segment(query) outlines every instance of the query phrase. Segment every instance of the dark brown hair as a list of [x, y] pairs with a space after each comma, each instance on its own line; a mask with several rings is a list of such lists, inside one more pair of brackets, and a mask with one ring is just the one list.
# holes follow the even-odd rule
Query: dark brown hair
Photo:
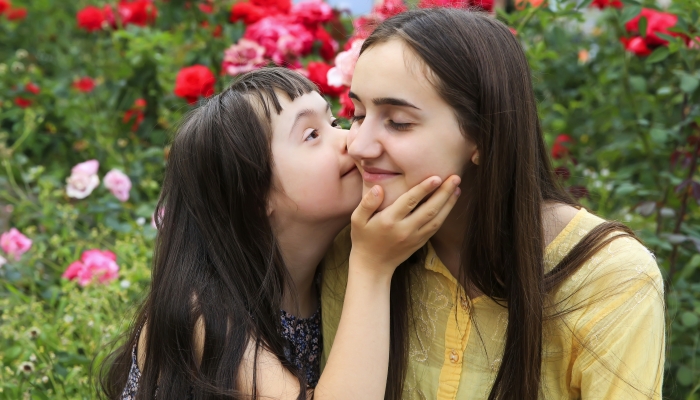
[[[524, 52], [508, 27], [486, 14], [464, 10], [435, 8], [409, 11], [386, 20], [363, 43], [361, 54], [372, 47], [390, 40], [400, 40], [418, 57], [437, 91], [453, 110], [463, 133], [474, 141], [479, 151], [481, 162], [474, 172], [465, 227], [465, 241], [462, 249], [459, 281], [463, 287], [472, 287], [501, 304], [507, 303], [508, 316], [504, 354], [488, 399], [536, 400], [540, 391], [543, 327], [545, 320], [565, 314], [554, 310], [547, 302], [548, 295], [597, 251], [610, 242], [611, 233], [616, 232], [625, 237], [636, 238], [633, 232], [620, 223], [606, 222], [595, 228], [549, 274], [545, 275], [544, 251], [545, 247], [542, 215], [544, 202], [553, 202], [580, 207], [558, 183], [554, 175], [538, 117], [529, 68]], [[408, 296], [392, 298], [392, 346], [387, 399], [401, 399], [407, 362], [409, 317], [406, 312]], [[410, 261], [398, 268], [391, 294], [397, 289], [406, 292]]]
[[[156, 215], [163, 214], [157, 221], [158, 231], [155, 247], [151, 287], [133, 322], [125, 344], [109, 356], [103, 365], [101, 384], [103, 393], [110, 399], [118, 399], [124, 389], [132, 360], [132, 349], [138, 338], [138, 331], [147, 322], [145, 366], [140, 379], [137, 399], [153, 399], [157, 387], [158, 398], [169, 399], [189, 398], [190, 392], [196, 399], [257, 398], [254, 377], [252, 396], [240, 392], [237, 381], [242, 358], [250, 340], [256, 344], [255, 354], [264, 349], [272, 353], [300, 379], [299, 399], [306, 399], [306, 378], [285, 358], [279, 311], [288, 275], [266, 212], [267, 200], [272, 185], [271, 113], [282, 111], [277, 92], [292, 99], [318, 89], [300, 74], [284, 68], [267, 68], [244, 74], [223, 92], [210, 98], [186, 116], [173, 141]], [[194, 343], [195, 324], [201, 317], [205, 326], [204, 347], [200, 365], [196, 360]]]

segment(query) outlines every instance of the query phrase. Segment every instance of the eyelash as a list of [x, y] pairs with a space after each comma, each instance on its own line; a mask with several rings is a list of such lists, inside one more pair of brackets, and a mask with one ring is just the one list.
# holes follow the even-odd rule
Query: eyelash
[[[314, 129], [304, 140], [305, 141], [307, 141], [315, 139], [318, 137], [318, 130]], [[316, 135], [316, 137], [312, 138], [312, 135]]]
[[[410, 123], [397, 123], [389, 119], [388, 123], [391, 128], [398, 131], [404, 131], [409, 130], [412, 124]], [[365, 118], [365, 116], [352, 116], [351, 121], [353, 123], [357, 122]]]
[[404, 131], [410, 129], [410, 128], [412, 124], [410, 123], [397, 123], [389, 119], [388, 123], [391, 128], [396, 130], [399, 131]]
[[[318, 131], [319, 130], [315, 129], [303, 140], [306, 141], [312, 140], [318, 138]], [[331, 122], [331, 127], [337, 128], [339, 126], [338, 119], [333, 119]], [[316, 135], [316, 137], [312, 138], [312, 135]]]

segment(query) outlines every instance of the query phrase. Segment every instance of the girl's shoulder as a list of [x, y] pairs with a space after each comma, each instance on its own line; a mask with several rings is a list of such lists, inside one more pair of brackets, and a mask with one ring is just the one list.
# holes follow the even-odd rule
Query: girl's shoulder
[[[637, 239], [628, 235], [621, 231], [611, 231], [603, 240], [604, 245], [587, 259], [576, 271], [566, 278], [557, 291], [555, 298], [564, 303], [575, 304], [599, 304], [603, 307], [633, 299], [639, 300], [653, 294], [654, 301], [663, 302], [663, 278], [653, 253]], [[547, 270], [552, 269], [595, 228], [606, 221], [582, 208], [562, 232], [546, 249], [545, 262]]]

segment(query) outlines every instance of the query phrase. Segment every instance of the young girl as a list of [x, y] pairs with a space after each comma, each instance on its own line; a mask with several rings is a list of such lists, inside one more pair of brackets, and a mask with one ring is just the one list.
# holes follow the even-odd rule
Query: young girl
[[[660, 399], [664, 358], [664, 310], [661, 274], [653, 257], [625, 225], [600, 219], [576, 204], [557, 183], [542, 136], [527, 61], [517, 40], [505, 25], [486, 15], [455, 9], [431, 9], [406, 12], [383, 22], [363, 44], [350, 88], [356, 114], [348, 138], [349, 153], [359, 162], [366, 190], [380, 184], [386, 193], [380, 209], [391, 205], [400, 195], [427, 176], [460, 174], [463, 195], [430, 243], [396, 271], [392, 291], [392, 348], [388, 390], [391, 399]], [[331, 350], [345, 290], [349, 241], [341, 234], [328, 258], [322, 286], [324, 354]], [[405, 297], [394, 301], [395, 290]]]
[[[389, 208], [373, 216], [384, 195], [380, 188], [370, 191], [359, 206], [361, 178], [346, 149], [346, 132], [337, 127], [328, 104], [311, 82], [296, 72], [281, 68], [269, 68], [245, 74], [221, 94], [214, 96], [187, 116], [173, 141], [158, 209], [163, 212], [156, 244], [151, 289], [136, 317], [127, 342], [109, 358], [102, 388], [110, 399], [196, 399], [247, 398], [305, 399], [316, 385], [315, 399], [383, 399], [389, 351], [389, 286], [393, 270], [435, 232], [456, 201], [457, 184], [449, 180], [416, 210], [416, 203], [439, 187], [440, 179], [433, 177], [419, 184]], [[352, 225], [356, 248], [352, 251], [348, 297], [338, 332], [335, 350], [329, 356], [326, 372], [319, 377], [318, 364], [321, 343], [315, 269], [337, 233], [347, 224], [355, 207]]]

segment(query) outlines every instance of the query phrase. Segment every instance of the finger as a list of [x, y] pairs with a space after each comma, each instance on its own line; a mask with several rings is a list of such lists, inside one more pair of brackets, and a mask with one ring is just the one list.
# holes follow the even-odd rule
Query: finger
[[369, 220], [381, 204], [383, 200], [384, 194], [381, 186], [376, 185], [364, 195], [360, 203], [352, 214], [351, 221], [356, 224], [366, 225]]
[[436, 189], [442, 181], [438, 176], [433, 176], [426, 179], [402, 195], [391, 205], [381, 212], [386, 215], [391, 219], [397, 221], [403, 220], [407, 215], [411, 213], [422, 200]]
[[442, 225], [452, 210], [458, 199], [461, 193], [460, 189], [458, 186], [452, 193], [451, 195], [435, 217], [427, 222], [418, 229], [418, 233], [426, 236], [426, 241], [435, 234]]
[[435, 192], [432, 196], [409, 216], [406, 221], [413, 225], [417, 229], [428, 223], [438, 215], [452, 197], [453, 194], [460, 184], [461, 180], [459, 176], [453, 175], [448, 178]]

